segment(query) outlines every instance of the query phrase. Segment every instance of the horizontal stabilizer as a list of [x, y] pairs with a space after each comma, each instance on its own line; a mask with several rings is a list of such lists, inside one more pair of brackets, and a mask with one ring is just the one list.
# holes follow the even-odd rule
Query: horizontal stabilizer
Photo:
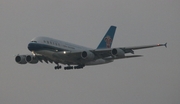
[[126, 56], [123, 58], [133, 58], [138, 57], [142, 57], [144, 55], [129, 55], [131, 56]]

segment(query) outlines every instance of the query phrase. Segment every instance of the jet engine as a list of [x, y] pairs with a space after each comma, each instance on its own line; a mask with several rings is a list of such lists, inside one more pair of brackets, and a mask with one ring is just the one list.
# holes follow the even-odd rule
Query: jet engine
[[24, 59], [26, 59], [26, 55], [18, 55], [15, 57], [15, 61], [20, 64], [26, 64], [28, 62]]
[[123, 50], [118, 48], [115, 48], [111, 50], [112, 57], [113, 56], [115, 56], [117, 58], [124, 58], [125, 56], [125, 54]]
[[95, 56], [94, 55], [92, 52], [88, 51], [84, 51], [81, 53], [81, 57], [86, 60], [93, 60]]
[[31, 55], [27, 55], [25, 61], [26, 59], [26, 62], [33, 64], [39, 63], [38, 62], [38, 60], [35, 56]]

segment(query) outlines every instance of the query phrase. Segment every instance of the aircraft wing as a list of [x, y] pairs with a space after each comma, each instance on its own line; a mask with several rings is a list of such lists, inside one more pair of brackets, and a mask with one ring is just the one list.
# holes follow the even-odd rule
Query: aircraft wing
[[[147, 48], [151, 48], [155, 47], [164, 46], [166, 47], [166, 43], [164, 44], [149, 45], [143, 46], [127, 47], [111, 48], [100, 49], [88, 50], [94, 54], [96, 59], [102, 58], [103, 60], [103, 58], [108, 59], [108, 58], [111, 59], [116, 57], [113, 57], [111, 51], [114, 49], [119, 49], [123, 50], [126, 55], [126, 53], [130, 53], [134, 54], [134, 51], [133, 50], [143, 49]], [[72, 64], [74, 60], [75, 62], [75, 60], [81, 63], [83, 61], [81, 57], [81, 53], [84, 51], [73, 52], [67, 51], [65, 52], [58, 52], [53, 54], [53, 56], [59, 58], [59, 59], [63, 59], [67, 60], [63, 62], [62, 60], [58, 60], [62, 63], [72, 62]], [[52, 59], [42, 56], [36, 56], [40, 62], [45, 61], [47, 64], [48, 62], [53, 63], [51, 62], [58, 63], [54, 60], [50, 60]], [[143, 57], [141, 56], [143, 55], [131, 55], [129, 56], [121, 57], [122, 59], [127, 58]], [[120, 58], [115, 58], [118, 59]]]
[[152, 45], [140, 46], [128, 47], [123, 48], [126, 49], [130, 49], [135, 50], [140, 49], [151, 48], [156, 47], [163, 46], [167, 47], [167, 43], [163, 44], [160, 44]]
[[140, 46], [128, 47], [119, 48], [121, 49], [126, 53], [130, 53], [134, 54], [134, 51], [133, 50], [143, 49], [156, 47], [163, 46], [167, 47], [167, 43], [163, 44], [159, 44], [151, 45]]
[[[163, 44], [159, 44], [153, 45], [137, 46], [131, 47], [126, 47], [112, 48], [100, 49], [90, 50], [91, 52], [95, 54], [95, 56], [97, 56], [99, 58], [104, 58], [110, 56], [112, 56], [111, 52], [113, 48], [114, 49], [120, 49], [124, 51], [124, 53], [130, 53], [134, 54], [134, 50], [143, 49], [156, 47], [163, 46], [167, 47], [167, 43]], [[136, 56], [129, 56], [131, 57], [125, 56], [125, 58], [136, 57], [142, 57], [140, 56], [134, 55]]]
[[42, 64], [43, 62], [43, 61], [47, 63], [48, 65], [48, 62], [53, 63], [53, 62], [56, 63], [54, 61], [47, 57], [39, 55], [36, 55], [36, 57]]

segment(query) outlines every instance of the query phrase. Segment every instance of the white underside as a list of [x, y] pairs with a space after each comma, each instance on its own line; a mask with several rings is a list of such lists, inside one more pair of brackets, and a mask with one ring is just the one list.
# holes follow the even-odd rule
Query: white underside
[[[61, 54], [57, 52], [58, 53], [47, 50], [41, 50], [39, 51], [34, 52], [34, 54], [39, 55], [45, 56], [46, 57], [50, 59], [55, 61], [56, 62], [63, 64], [67, 64], [68, 62], [72, 65], [77, 65], [78, 63], [82, 63], [82, 59], [81, 62], [77, 60], [73, 59], [72, 58], [67, 56], [62, 53]], [[91, 60], [89, 61], [84, 59], [83, 63], [84, 61], [85, 63], [83, 64], [88, 65], [97, 65], [109, 63], [114, 61], [112, 60], [99, 59]]]

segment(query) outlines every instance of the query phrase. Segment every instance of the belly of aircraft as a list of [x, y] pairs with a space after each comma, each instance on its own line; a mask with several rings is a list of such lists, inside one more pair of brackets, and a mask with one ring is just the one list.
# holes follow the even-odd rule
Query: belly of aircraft
[[82, 65], [80, 64], [89, 65], [93, 65], [104, 64], [112, 62], [112, 60], [99, 59], [88, 61], [89, 60], [85, 60], [81, 58], [69, 57], [69, 56], [62, 53], [55, 52], [47, 50], [39, 50], [41, 51], [37, 51], [34, 53], [39, 54], [43, 56], [47, 57], [55, 62], [61, 63], [62, 64], [77, 65]]

